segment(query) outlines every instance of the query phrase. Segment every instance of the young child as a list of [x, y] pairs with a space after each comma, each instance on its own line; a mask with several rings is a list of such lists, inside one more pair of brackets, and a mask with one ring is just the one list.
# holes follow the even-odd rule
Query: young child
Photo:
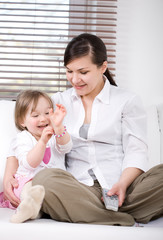
[[66, 114], [66, 110], [63, 105], [57, 104], [54, 113], [53, 110], [53, 104], [49, 96], [43, 92], [32, 90], [28, 90], [20, 93], [17, 98], [15, 109], [15, 122], [16, 126], [20, 131], [12, 142], [12, 149], [19, 162], [19, 166], [15, 176], [19, 183], [19, 187], [14, 189], [14, 194], [20, 198], [21, 202], [14, 215], [12, 216], [11, 221], [17, 223], [23, 222], [29, 219], [33, 219], [37, 218], [40, 211], [41, 206], [45, 193], [44, 187], [40, 185], [32, 186], [32, 178], [41, 170], [45, 168], [60, 168], [65, 170], [65, 163], [64, 165], [65, 154], [71, 150], [72, 146], [72, 142], [70, 136], [67, 131], [65, 126], [63, 125], [63, 121]]

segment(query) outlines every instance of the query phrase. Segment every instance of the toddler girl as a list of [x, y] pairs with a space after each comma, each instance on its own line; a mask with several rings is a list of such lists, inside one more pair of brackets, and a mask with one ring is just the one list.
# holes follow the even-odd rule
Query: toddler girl
[[[65, 169], [64, 158], [65, 160], [65, 154], [71, 150], [72, 144], [71, 138], [63, 124], [63, 120], [66, 114], [66, 110], [63, 105], [57, 104], [54, 113], [53, 110], [53, 104], [49, 96], [43, 92], [32, 90], [27, 90], [20, 93], [17, 98], [15, 109], [15, 122], [16, 126], [20, 131], [12, 142], [11, 146], [12, 152], [14, 149], [14, 156], [16, 156], [19, 162], [19, 166], [15, 176], [19, 183], [19, 187], [14, 189], [14, 194], [20, 198], [21, 202], [14, 215], [12, 216], [11, 221], [18, 223], [23, 222], [29, 219], [33, 219], [37, 218], [40, 211], [41, 206], [45, 193], [44, 187], [40, 185], [32, 186], [32, 178], [41, 170], [45, 168], [56, 168]], [[10, 151], [9, 156], [13, 155]]]

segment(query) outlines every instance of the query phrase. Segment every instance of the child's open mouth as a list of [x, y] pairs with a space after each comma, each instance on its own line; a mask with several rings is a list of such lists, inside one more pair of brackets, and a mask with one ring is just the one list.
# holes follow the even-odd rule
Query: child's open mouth
[[44, 128], [48, 126], [48, 124], [43, 125], [37, 127], [39, 128]]

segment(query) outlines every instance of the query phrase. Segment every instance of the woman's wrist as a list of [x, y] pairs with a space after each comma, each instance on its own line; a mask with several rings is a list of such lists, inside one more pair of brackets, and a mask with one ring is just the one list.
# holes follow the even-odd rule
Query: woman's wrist
[[128, 167], [130, 168], [126, 168], [123, 172], [121, 176], [119, 181], [122, 186], [127, 189], [130, 185], [143, 171], [137, 168], [133, 167]]

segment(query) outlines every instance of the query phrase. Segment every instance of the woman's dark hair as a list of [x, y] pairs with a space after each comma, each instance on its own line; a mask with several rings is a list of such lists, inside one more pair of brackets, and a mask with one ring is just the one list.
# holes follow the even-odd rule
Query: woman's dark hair
[[[103, 62], [106, 61], [107, 61], [107, 52], [106, 47], [102, 40], [98, 37], [94, 35], [86, 33], [83, 33], [72, 39], [68, 44], [65, 50], [64, 57], [64, 66], [65, 66], [73, 60], [87, 55], [90, 53], [91, 53], [92, 58], [92, 62], [98, 66], [98, 67], [102, 66]], [[108, 79], [111, 85], [113, 85], [117, 86], [110, 73], [108, 68], [107, 68], [104, 74]]]

